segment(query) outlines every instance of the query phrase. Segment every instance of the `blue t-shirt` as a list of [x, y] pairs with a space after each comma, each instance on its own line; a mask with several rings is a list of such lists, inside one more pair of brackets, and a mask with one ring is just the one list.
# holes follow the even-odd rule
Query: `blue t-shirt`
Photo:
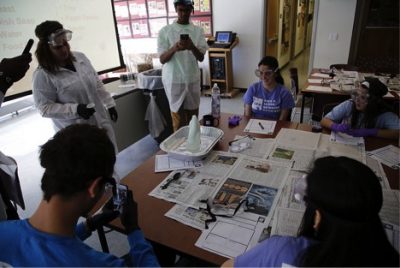
[[264, 118], [274, 120], [278, 120], [282, 109], [292, 109], [295, 105], [294, 99], [289, 90], [282, 85], [278, 83], [275, 88], [271, 92], [267, 92], [264, 88], [262, 80], [258, 82], [253, 84], [247, 89], [247, 90], [243, 97], [244, 103], [252, 106], [252, 113], [253, 117], [260, 118]]
[[[45, 233], [33, 228], [26, 218], [25, 220], [7, 221], [0, 222], [0, 261], [15, 266], [95, 266], [99, 267], [116, 266], [126, 266], [125, 261], [122, 259], [110, 254], [97, 251], [81, 241], [86, 238], [91, 234], [86, 232], [84, 223], [78, 224], [76, 230], [76, 237], [68, 237]], [[159, 266], [151, 245], [144, 239], [142, 231], [137, 230], [128, 235], [128, 239], [130, 246], [130, 253], [132, 265], [137, 266]]]
[[[352, 100], [346, 100], [333, 108], [331, 112], [328, 113], [325, 117], [330, 119], [336, 123], [340, 123], [351, 124], [352, 108], [353, 104]], [[381, 114], [376, 117], [375, 128], [382, 129], [400, 129], [400, 122], [399, 117], [395, 114], [391, 112], [386, 112]], [[356, 128], [366, 128], [363, 122], [364, 114], [361, 112], [356, 125]]]
[[299, 266], [300, 264], [295, 262], [299, 255], [311, 245], [315, 243], [311, 240], [302, 236], [298, 237], [284, 236], [272, 236], [248, 251], [234, 259], [234, 267], [280, 267], [284, 264]]

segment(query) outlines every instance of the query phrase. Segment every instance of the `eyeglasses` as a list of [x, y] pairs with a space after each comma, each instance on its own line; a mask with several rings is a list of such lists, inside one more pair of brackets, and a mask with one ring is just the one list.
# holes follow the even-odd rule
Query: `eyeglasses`
[[62, 47], [69, 41], [72, 39], [72, 31], [64, 29], [60, 29], [55, 32], [51, 34], [48, 38], [48, 44], [57, 49], [61, 48]]
[[355, 101], [357, 99], [363, 102], [368, 102], [369, 94], [360, 94], [359, 92], [355, 91], [354, 90], [351, 94], [352, 99]]
[[275, 73], [275, 71], [269, 70], [264, 72], [257, 69], [256, 68], [255, 72], [254, 72], [257, 77], [263, 77], [265, 75], [269, 77], [274, 73]]

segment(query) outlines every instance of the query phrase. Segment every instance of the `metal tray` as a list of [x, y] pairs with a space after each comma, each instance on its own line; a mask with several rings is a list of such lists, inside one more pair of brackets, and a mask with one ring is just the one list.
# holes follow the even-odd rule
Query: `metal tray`
[[186, 144], [189, 131], [189, 126], [184, 126], [170, 136], [160, 144], [160, 149], [168, 153], [169, 156], [176, 159], [190, 161], [195, 161], [203, 159], [211, 150], [216, 143], [223, 137], [224, 133], [223, 131], [219, 129], [214, 127], [200, 126], [200, 136], [201, 140], [200, 151], [194, 153], [186, 150]]

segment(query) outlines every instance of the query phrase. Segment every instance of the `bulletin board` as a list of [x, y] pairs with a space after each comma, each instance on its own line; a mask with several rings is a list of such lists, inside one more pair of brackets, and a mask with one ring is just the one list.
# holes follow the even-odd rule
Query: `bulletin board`
[[[160, 29], [166, 25], [172, 23], [178, 18], [173, 4], [174, 0], [114, 0], [114, 6], [118, 29], [121, 39], [152, 38], [156, 38]], [[205, 33], [206, 37], [212, 36], [212, 4], [211, 0], [194, 0], [194, 12], [191, 16], [191, 19], [194, 24], [203, 28]]]

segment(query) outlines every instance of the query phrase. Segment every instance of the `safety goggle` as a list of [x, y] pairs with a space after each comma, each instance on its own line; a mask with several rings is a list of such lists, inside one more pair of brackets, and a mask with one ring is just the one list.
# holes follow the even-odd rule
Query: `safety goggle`
[[71, 40], [72, 36], [72, 31], [64, 29], [60, 29], [55, 32], [51, 34], [50, 35], [48, 38], [48, 44], [54, 47], [60, 46], [64, 45], [64, 42], [67, 42]]
[[269, 77], [279, 69], [277, 68], [274, 70], [269, 70], [264, 72], [258, 69], [257, 68], [254, 72], [257, 77], [262, 77], [263, 75], [267, 75]]

